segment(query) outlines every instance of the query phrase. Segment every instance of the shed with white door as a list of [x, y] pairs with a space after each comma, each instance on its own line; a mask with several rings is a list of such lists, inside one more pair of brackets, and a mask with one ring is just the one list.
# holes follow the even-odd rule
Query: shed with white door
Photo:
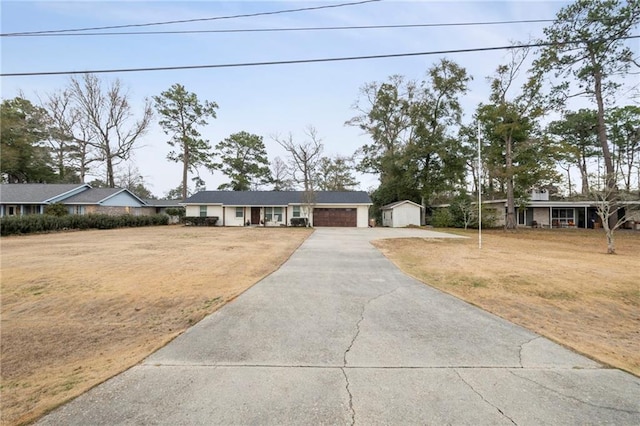
[[382, 212], [382, 225], [385, 227], [396, 227], [417, 226], [421, 225], [422, 212], [423, 208], [422, 206], [409, 200], [404, 200], [386, 205], [381, 208]]

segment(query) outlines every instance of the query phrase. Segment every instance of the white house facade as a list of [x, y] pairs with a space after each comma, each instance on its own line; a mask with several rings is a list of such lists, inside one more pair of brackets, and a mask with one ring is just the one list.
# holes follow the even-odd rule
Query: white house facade
[[300, 191], [202, 191], [188, 198], [181, 203], [186, 208], [186, 217], [217, 217], [216, 226], [289, 226], [305, 219], [313, 226], [358, 227], [368, 227], [369, 209], [372, 203], [367, 193], [362, 191], [317, 191], [311, 194]]

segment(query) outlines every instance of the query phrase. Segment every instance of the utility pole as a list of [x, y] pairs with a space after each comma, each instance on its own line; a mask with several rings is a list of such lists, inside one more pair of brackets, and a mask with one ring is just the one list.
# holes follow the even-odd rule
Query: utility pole
[[482, 173], [481, 150], [481, 145], [480, 124], [478, 120], [477, 127], [477, 140], [478, 170], [478, 233], [478, 239], [479, 249], [483, 248], [482, 247], [482, 189], [481, 179]]

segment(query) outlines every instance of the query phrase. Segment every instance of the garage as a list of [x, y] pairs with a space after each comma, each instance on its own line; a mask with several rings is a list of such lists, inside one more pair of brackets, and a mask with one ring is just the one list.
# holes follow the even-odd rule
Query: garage
[[313, 211], [313, 225], [319, 227], [325, 226], [328, 227], [357, 227], [357, 208], [315, 208]]

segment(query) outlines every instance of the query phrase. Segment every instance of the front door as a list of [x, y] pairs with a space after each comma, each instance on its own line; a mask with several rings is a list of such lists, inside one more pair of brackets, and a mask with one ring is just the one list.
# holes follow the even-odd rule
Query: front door
[[254, 225], [258, 225], [260, 222], [260, 207], [251, 207], [251, 224]]

